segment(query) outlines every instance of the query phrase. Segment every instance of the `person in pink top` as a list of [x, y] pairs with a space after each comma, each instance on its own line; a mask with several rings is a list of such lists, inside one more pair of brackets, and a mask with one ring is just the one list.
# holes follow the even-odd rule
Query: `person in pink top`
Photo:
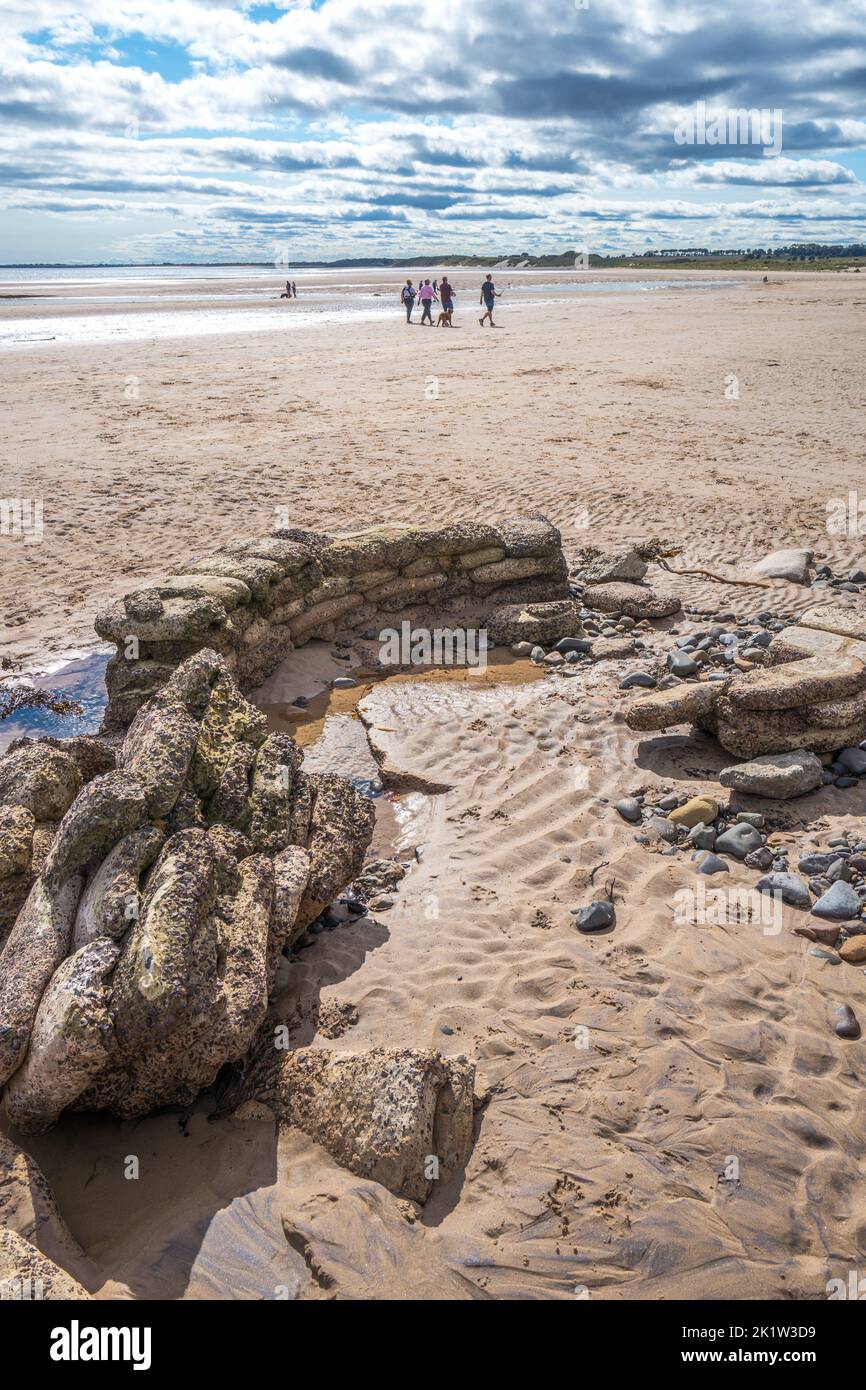
[[422, 306], [422, 311], [421, 324], [427, 323], [433, 327], [432, 312], [432, 302], [438, 302], [438, 298], [433, 288], [429, 279], [425, 279], [419, 290], [419, 296]]

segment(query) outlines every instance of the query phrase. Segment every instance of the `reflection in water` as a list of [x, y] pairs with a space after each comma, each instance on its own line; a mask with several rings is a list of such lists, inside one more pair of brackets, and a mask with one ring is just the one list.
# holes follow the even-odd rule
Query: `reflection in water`
[[24, 736], [52, 736], [64, 738], [96, 732], [100, 726], [107, 701], [105, 670], [114, 648], [101, 648], [66, 662], [29, 682], [35, 689], [52, 693], [79, 706], [81, 712], [60, 714], [50, 709], [37, 707], [21, 709], [0, 722], [0, 751], [15, 739]]

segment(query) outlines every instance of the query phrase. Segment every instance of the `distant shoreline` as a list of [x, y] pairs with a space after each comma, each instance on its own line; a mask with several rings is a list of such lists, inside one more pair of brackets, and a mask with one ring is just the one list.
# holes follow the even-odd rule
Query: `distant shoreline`
[[[275, 275], [308, 270], [329, 270], [415, 268], [424, 267], [522, 269], [568, 269], [576, 266], [580, 252], [570, 250], [557, 254], [532, 256], [524, 252], [504, 255], [463, 255], [447, 252], [401, 257], [343, 258], [335, 260], [299, 260], [287, 265], [275, 265], [273, 261], [134, 261], [1, 263], [0, 270], [34, 270], [207, 269], [258, 269], [272, 271]], [[582, 269], [713, 269], [836, 270], [866, 266], [866, 244], [852, 243], [847, 245], [797, 244], [763, 252], [735, 250], [698, 251], [693, 248], [680, 252], [672, 250], [614, 256], [587, 254]]]

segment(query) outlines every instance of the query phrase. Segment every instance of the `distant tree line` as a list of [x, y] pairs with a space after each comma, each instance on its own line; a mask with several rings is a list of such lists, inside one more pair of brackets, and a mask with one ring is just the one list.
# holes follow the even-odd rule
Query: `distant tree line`
[[[712, 249], [700, 247], [684, 248], [665, 248], [658, 250], [633, 253], [633, 259], [713, 257], [729, 257], [743, 259], [765, 260], [769, 259], [808, 260], [834, 259], [866, 256], [866, 244], [794, 243], [786, 246], [762, 248]], [[600, 259], [621, 259], [620, 256]]]

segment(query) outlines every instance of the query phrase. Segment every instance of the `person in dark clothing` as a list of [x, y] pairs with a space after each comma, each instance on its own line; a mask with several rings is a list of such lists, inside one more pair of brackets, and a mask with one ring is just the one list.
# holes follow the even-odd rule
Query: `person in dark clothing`
[[401, 299], [406, 311], [406, 321], [411, 323], [411, 316], [415, 301], [416, 296], [416, 292], [411, 280], [407, 280], [406, 284], [401, 291]]
[[483, 326], [485, 318], [489, 318], [490, 326], [495, 326], [492, 315], [496, 296], [500, 298], [501, 292], [496, 291], [492, 276], [488, 273], [482, 285], [479, 303], [483, 303], [485, 307], [485, 314], [479, 319], [479, 323]]
[[438, 317], [437, 326], [452, 326], [452, 316], [454, 305], [453, 301], [454, 291], [446, 275], [443, 279], [439, 288], [441, 303], [441, 311]]

